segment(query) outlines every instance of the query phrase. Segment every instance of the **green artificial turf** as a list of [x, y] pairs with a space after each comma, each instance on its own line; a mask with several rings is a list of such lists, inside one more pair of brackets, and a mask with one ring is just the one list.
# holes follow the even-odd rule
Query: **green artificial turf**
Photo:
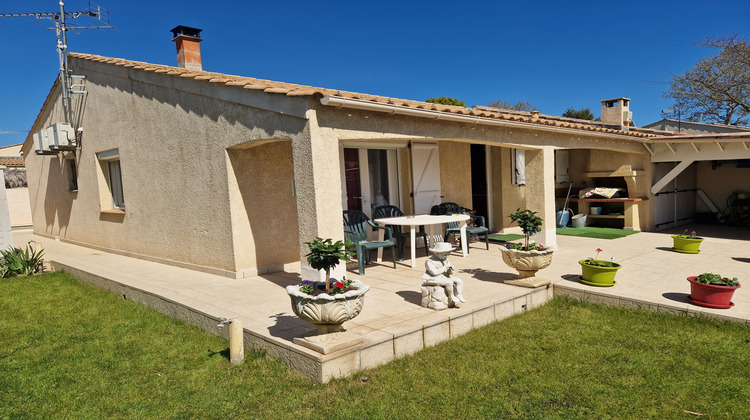
[[586, 227], [582, 228], [557, 228], [555, 232], [559, 235], [589, 237], [603, 239], [615, 239], [638, 233], [640, 232], [636, 231], [612, 228], [590, 227]]
[[246, 351], [246, 361], [237, 367], [227, 362], [228, 341], [78, 281], [63, 272], [49, 275], [0, 280], [0, 418], [63, 418], [86, 419], [119, 418], [215, 418], [348, 419], [363, 418], [450, 419], [493, 418], [512, 419], [545, 418], [567, 419], [632, 418], [677, 419], [694, 418], [693, 413], [707, 414], [707, 418], [750, 419], [750, 360], [748, 327], [702, 318], [601, 306], [558, 297], [543, 306], [481, 328], [384, 365], [321, 385], [306, 381], [260, 351]]
[[488, 239], [491, 241], [500, 242], [508, 242], [513, 241], [519, 239], [523, 239], [525, 235], [519, 234], [492, 234], [494, 235], [490, 235]]

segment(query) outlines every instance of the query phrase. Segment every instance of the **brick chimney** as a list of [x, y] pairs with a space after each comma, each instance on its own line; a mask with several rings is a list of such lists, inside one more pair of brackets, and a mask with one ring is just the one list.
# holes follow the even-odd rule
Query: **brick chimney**
[[601, 101], [601, 119], [603, 124], [610, 126], [616, 126], [626, 130], [632, 123], [632, 113], [629, 109], [630, 98], [619, 97], [621, 98], [618, 98]]
[[200, 36], [201, 29], [194, 28], [180, 25], [171, 30], [174, 37], [172, 41], [176, 43], [178, 63], [178, 67], [196, 70], [202, 70], [202, 66], [199, 43], [203, 40]]

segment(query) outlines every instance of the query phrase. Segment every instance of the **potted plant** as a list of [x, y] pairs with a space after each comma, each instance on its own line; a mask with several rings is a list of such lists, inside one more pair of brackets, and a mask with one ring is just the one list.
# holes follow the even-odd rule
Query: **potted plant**
[[614, 286], [616, 283], [614, 279], [617, 271], [621, 268], [620, 264], [614, 262], [614, 256], [611, 261], [597, 260], [598, 256], [602, 249], [597, 248], [596, 253], [597, 251], [596, 257], [592, 258], [590, 257], [584, 260], [580, 260], [579, 263], [582, 268], [582, 275], [579, 279], [582, 283], [594, 286], [607, 287]]
[[677, 252], [693, 254], [696, 254], [700, 252], [699, 247], [704, 238], [696, 236], [696, 231], [692, 231], [688, 234], [687, 229], [681, 234], [672, 236], [673, 240], [673, 250]]
[[315, 336], [302, 338], [295, 338], [294, 342], [314, 349], [324, 353], [343, 347], [343, 341], [332, 346], [331, 342], [336, 341], [336, 335], [342, 331], [342, 324], [355, 317], [361, 312], [364, 302], [364, 295], [371, 288], [357, 280], [349, 280], [344, 277], [340, 280], [330, 277], [330, 270], [341, 261], [349, 261], [354, 253], [349, 248], [353, 245], [349, 242], [345, 243], [341, 241], [334, 242], [330, 239], [324, 239], [317, 237], [311, 242], [305, 242], [311, 251], [306, 256], [308, 264], [315, 269], [325, 271], [325, 282], [304, 280], [298, 285], [287, 286], [286, 290], [291, 299], [292, 309], [298, 317], [314, 324], [317, 329]]
[[530, 242], [530, 236], [540, 232], [543, 220], [530, 210], [523, 210], [519, 209], [515, 212], [510, 214], [511, 223], [516, 221], [524, 233], [524, 243], [509, 243], [500, 248], [503, 260], [507, 265], [517, 270], [518, 274], [515, 279], [506, 281], [505, 283], [528, 287], [537, 287], [549, 284], [549, 280], [540, 279], [536, 277], [536, 272], [550, 265], [554, 250], [539, 243]]
[[697, 305], [711, 308], [726, 309], [735, 305], [731, 300], [735, 290], [741, 287], [737, 277], [730, 279], [717, 274], [708, 273], [704, 273], [697, 276], [693, 276], [687, 278], [691, 286], [691, 293], [688, 297], [688, 301]]

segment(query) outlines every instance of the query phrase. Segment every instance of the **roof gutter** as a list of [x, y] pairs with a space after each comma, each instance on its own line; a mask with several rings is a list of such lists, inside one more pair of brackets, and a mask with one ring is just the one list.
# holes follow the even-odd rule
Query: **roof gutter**
[[728, 142], [745, 142], [750, 141], [750, 133], [747, 134], [743, 133], [736, 133], [738, 134], [711, 135], [689, 136], [666, 136], [644, 139], [645, 142], [650, 143], [705, 143]]
[[606, 133], [561, 127], [546, 126], [541, 124], [533, 124], [493, 119], [484, 117], [452, 114], [438, 111], [403, 107], [398, 105], [386, 104], [362, 100], [329, 95], [319, 99], [324, 106], [330, 106], [338, 108], [357, 109], [384, 113], [392, 115], [403, 115], [443, 121], [448, 121], [504, 127], [531, 129], [553, 132], [612, 138], [623, 140], [642, 142], [645, 138], [638, 138], [620, 134]]

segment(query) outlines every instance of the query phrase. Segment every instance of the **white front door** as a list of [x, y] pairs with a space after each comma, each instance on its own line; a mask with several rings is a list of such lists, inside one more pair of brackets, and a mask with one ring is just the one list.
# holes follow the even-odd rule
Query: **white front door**
[[414, 198], [414, 214], [429, 214], [431, 207], [441, 202], [441, 193], [439, 155], [438, 145], [435, 143], [412, 143], [412, 166]]

